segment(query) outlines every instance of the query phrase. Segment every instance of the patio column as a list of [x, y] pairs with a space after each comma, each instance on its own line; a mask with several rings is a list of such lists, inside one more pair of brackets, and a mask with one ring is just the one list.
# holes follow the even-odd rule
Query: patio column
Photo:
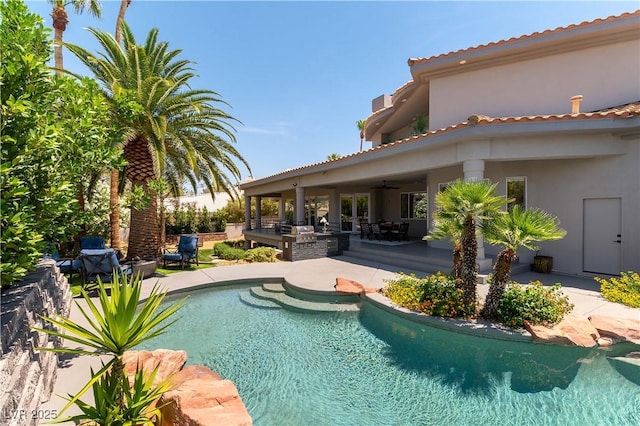
[[285, 219], [285, 200], [283, 196], [282, 195], [279, 199], [278, 206], [278, 217], [279, 221], [281, 221]]
[[[464, 180], [480, 181], [484, 179], [485, 160], [479, 159], [475, 159], [471, 160], [465, 160], [463, 164]], [[482, 236], [477, 236], [477, 260], [485, 260], [485, 255], [484, 242]]]
[[301, 223], [305, 221], [305, 191], [304, 187], [296, 186], [295, 187], [296, 199], [295, 220], [296, 224]]
[[256, 229], [262, 229], [261, 214], [261, 202], [262, 198], [261, 196], [257, 196], [255, 197], [256, 207]]
[[250, 232], [251, 228], [251, 196], [245, 196], [245, 230]]

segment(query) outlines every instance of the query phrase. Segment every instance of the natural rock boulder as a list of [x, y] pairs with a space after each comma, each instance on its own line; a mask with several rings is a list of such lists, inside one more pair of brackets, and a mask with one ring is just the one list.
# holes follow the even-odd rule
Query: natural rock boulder
[[640, 344], [640, 320], [616, 318], [598, 315], [593, 315], [589, 317], [591, 323], [598, 331], [603, 336], [612, 338], [616, 341], [628, 341], [636, 344]]
[[597, 340], [600, 336], [597, 331], [587, 319], [574, 315], [567, 315], [561, 322], [553, 326], [549, 327], [541, 325], [533, 325], [525, 321], [525, 327], [531, 334], [534, 342], [556, 344], [566, 346], [570, 346], [593, 347], [597, 345]]
[[154, 385], [175, 374], [181, 370], [186, 362], [187, 358], [187, 353], [183, 350], [178, 351], [163, 349], [159, 349], [154, 351], [127, 351], [123, 356], [123, 361], [125, 368], [125, 373], [129, 378], [131, 384], [138, 365], [146, 372], [151, 372], [157, 366], [159, 366], [158, 371], [154, 380]]
[[360, 294], [377, 292], [375, 288], [368, 288], [359, 282], [340, 277], [337, 277], [334, 287], [337, 291], [343, 293], [360, 295]]
[[174, 377], [174, 383], [179, 383], [171, 390], [163, 395], [157, 404], [161, 406], [162, 420], [162, 426], [186, 425], [190, 426], [211, 425], [252, 425], [252, 420], [242, 401], [234, 384], [228, 380], [223, 380], [215, 373], [202, 366], [188, 367]]

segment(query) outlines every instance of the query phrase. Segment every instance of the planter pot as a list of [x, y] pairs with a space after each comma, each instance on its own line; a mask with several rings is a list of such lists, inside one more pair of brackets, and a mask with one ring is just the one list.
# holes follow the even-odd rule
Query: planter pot
[[534, 256], [533, 271], [541, 273], [551, 273], [553, 265], [553, 257], [549, 256]]
[[132, 276], [136, 277], [139, 273], [143, 278], [148, 278], [154, 274], [157, 267], [157, 261], [136, 261], [131, 265], [132, 269]]

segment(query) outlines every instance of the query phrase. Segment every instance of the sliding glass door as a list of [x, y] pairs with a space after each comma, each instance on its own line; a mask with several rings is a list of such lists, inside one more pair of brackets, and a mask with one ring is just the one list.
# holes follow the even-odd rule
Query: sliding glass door
[[369, 222], [370, 202], [370, 193], [356, 193], [354, 194], [341, 194], [341, 231], [346, 232], [360, 232], [360, 223], [363, 221]]

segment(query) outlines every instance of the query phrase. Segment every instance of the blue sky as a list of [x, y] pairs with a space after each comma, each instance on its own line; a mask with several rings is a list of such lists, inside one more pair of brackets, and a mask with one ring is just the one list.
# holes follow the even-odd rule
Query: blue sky
[[[632, 11], [638, 8], [638, 1], [608, 2], [573, 1], [501, 2], [471, 1], [421, 2], [343, 1], [324, 2], [292, 1], [279, 2], [167, 1], [132, 0], [126, 18], [141, 45], [151, 27], [159, 29], [160, 40], [167, 41], [172, 49], [183, 49], [181, 58], [195, 61], [198, 77], [195, 86], [217, 91], [232, 107], [225, 110], [243, 123], [237, 126], [237, 148], [251, 166], [253, 178], [265, 177], [292, 168], [323, 161], [332, 153], [343, 155], [358, 151], [360, 142], [356, 122], [371, 115], [371, 100], [379, 95], [392, 93], [411, 78], [406, 59], [413, 57], [425, 57], [584, 21]], [[64, 40], [94, 51], [98, 48], [85, 28], [90, 26], [113, 32], [119, 1], [103, 1], [103, 20], [69, 11], [69, 22]], [[50, 4], [44, 1], [27, 1], [29, 8], [44, 17], [46, 26], [51, 26]], [[71, 53], [64, 53], [65, 67], [73, 72], [86, 73]], [[244, 169], [243, 179], [250, 175]]]

